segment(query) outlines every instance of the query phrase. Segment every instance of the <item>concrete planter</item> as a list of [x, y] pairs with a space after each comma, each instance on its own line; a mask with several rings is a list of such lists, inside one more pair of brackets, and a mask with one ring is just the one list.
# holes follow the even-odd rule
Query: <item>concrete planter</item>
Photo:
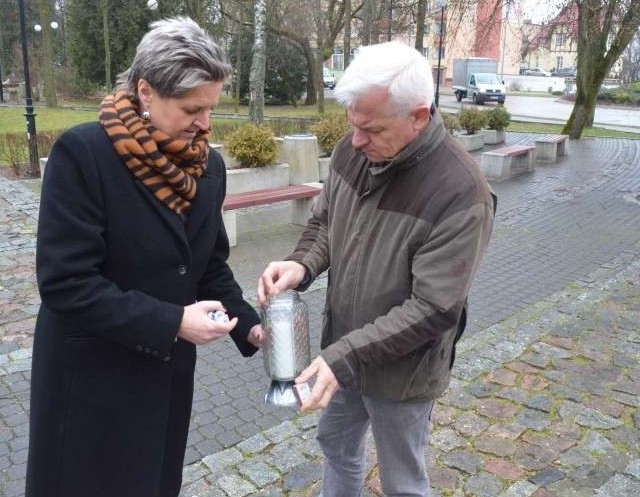
[[329, 167], [331, 158], [329, 157], [319, 157], [318, 160], [318, 164], [319, 180], [322, 181], [326, 180], [327, 177], [329, 173]]
[[289, 164], [278, 164], [257, 168], [247, 168], [227, 169], [227, 193], [232, 194], [283, 186], [290, 184]]
[[225, 163], [227, 169], [232, 169], [237, 168], [240, 166], [238, 161], [229, 155], [226, 149], [223, 144], [219, 143], [210, 143], [210, 147], [220, 153]]
[[290, 184], [299, 184], [319, 181], [318, 173], [318, 153], [319, 151], [316, 136], [312, 134], [295, 134], [284, 136], [281, 147], [281, 161], [291, 166], [290, 173]]
[[45, 158], [40, 158], [38, 162], [40, 174], [40, 178], [42, 178], [44, 177], [44, 173], [46, 166], [48, 158], [49, 157], [43, 157]]
[[484, 136], [483, 132], [479, 132], [471, 135], [463, 134], [454, 134], [455, 137], [464, 149], [464, 150], [469, 151], [477, 150], [483, 148], [484, 144]]
[[506, 134], [505, 130], [496, 130], [488, 129], [486, 130], [482, 130], [484, 137], [484, 144], [488, 144], [492, 145], [501, 143], [505, 143]]
[[[279, 145], [279, 159], [282, 163], [256, 168], [241, 168], [226, 154], [222, 145], [211, 145], [223, 155], [227, 166], [227, 191], [228, 195], [306, 183], [317, 183], [320, 178], [320, 162], [318, 158], [317, 138], [313, 135], [301, 134], [299, 135], [288, 135], [283, 138], [277, 138]], [[252, 232], [285, 223], [305, 224], [309, 216], [309, 212], [313, 199], [304, 199], [284, 201], [223, 212], [225, 225], [231, 246], [237, 244], [237, 234]]]

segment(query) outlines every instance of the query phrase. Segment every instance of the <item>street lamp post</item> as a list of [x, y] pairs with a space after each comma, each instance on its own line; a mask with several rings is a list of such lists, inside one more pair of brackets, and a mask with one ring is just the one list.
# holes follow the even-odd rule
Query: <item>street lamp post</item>
[[436, 79], [435, 100], [435, 104], [437, 108], [439, 104], [439, 92], [441, 73], [442, 46], [444, 35], [444, 12], [446, 4], [446, 0], [438, 0], [438, 5], [441, 9], [439, 38], [438, 55], [437, 72]]
[[25, 15], [24, 0], [18, 0], [19, 6], [20, 24], [25, 86], [25, 102], [27, 134], [31, 172], [38, 171], [38, 157], [37, 140], [35, 116], [31, 92], [31, 86], [29, 70], [29, 63], [26, 30]]

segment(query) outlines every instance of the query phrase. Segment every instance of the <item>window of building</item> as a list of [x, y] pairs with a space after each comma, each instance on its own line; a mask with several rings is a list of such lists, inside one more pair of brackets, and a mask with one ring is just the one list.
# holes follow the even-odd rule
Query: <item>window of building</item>
[[557, 33], [556, 36], [556, 46], [564, 46], [566, 43], [567, 35], [564, 33]]
[[344, 70], [344, 54], [342, 53], [333, 53], [332, 58], [332, 65], [331, 67], [335, 70], [341, 71]]

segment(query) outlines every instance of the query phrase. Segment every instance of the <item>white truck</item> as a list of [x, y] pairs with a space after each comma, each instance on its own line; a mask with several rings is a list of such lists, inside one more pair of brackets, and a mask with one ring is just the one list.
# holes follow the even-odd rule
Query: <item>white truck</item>
[[464, 98], [471, 98], [475, 104], [483, 104], [488, 101], [497, 102], [504, 105], [506, 94], [506, 88], [502, 80], [497, 73], [497, 60], [488, 58], [473, 57], [469, 58], [454, 59], [453, 64], [453, 89], [458, 103]]

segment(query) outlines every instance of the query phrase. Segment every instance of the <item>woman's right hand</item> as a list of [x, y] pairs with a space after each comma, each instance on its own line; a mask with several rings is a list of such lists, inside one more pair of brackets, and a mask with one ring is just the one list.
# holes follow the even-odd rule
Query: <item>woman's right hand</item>
[[236, 325], [239, 320], [235, 317], [227, 322], [214, 321], [207, 313], [218, 310], [226, 312], [220, 301], [201, 301], [190, 305], [185, 306], [183, 316], [177, 336], [196, 345], [204, 345], [227, 335]]

